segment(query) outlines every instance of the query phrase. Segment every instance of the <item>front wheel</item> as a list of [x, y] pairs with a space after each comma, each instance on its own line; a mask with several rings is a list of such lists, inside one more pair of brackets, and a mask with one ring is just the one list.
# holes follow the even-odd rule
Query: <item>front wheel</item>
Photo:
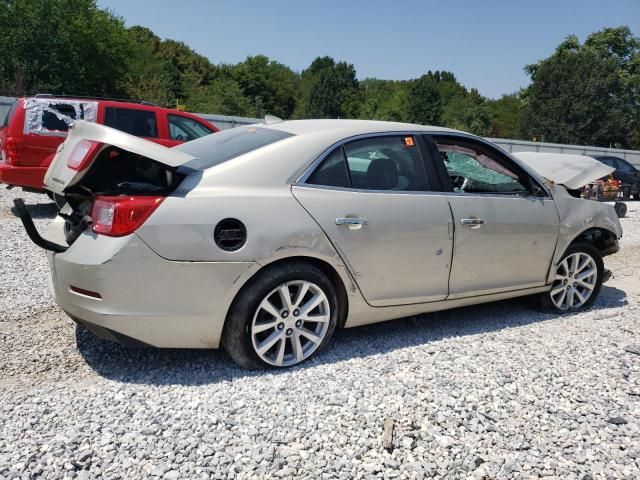
[[569, 247], [556, 267], [555, 277], [550, 291], [541, 294], [542, 306], [544, 310], [555, 312], [567, 312], [589, 307], [594, 303], [601, 289], [604, 273], [604, 266], [601, 254], [591, 244], [577, 244]]
[[236, 363], [245, 368], [257, 368], [262, 366], [289, 367], [305, 361], [328, 343], [337, 324], [338, 312], [338, 302], [334, 286], [324, 273], [313, 265], [302, 262], [296, 262], [275, 267], [262, 272], [242, 290], [232, 305], [223, 332], [222, 343], [225, 350]]

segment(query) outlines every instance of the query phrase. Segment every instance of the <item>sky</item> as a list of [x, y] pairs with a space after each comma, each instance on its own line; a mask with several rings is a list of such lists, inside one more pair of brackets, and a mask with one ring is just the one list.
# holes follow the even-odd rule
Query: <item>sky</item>
[[430, 70], [449, 70], [468, 88], [477, 88], [481, 94], [491, 98], [514, 92], [530, 83], [522, 67], [548, 56], [565, 37], [574, 33], [583, 41], [588, 34], [605, 27], [628, 25], [636, 36], [640, 36], [640, 0], [397, 0], [393, 1], [371, 0], [261, 0], [98, 0], [98, 4], [123, 17], [127, 26], [140, 25], [150, 28], [160, 37], [182, 41], [214, 63], [237, 63], [252, 55], [262, 54], [287, 65], [295, 71], [302, 71], [318, 56], [326, 55], [354, 64], [359, 80], [369, 77], [398, 80], [416, 78]]

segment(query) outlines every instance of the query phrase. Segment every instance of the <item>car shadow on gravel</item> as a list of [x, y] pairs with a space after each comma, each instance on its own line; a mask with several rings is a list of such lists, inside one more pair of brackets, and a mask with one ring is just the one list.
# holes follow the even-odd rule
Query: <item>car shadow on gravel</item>
[[[381, 354], [403, 348], [434, 343], [447, 338], [481, 334], [557, 319], [558, 315], [542, 313], [533, 309], [529, 298], [521, 298], [433, 313], [407, 319], [390, 321], [351, 329], [338, 330], [328, 348], [312, 360], [292, 369], [270, 369], [251, 371], [240, 369], [221, 351], [199, 350], [129, 348], [95, 337], [83, 327], [76, 326], [76, 341], [79, 352], [94, 371], [105, 378], [126, 383], [165, 385], [173, 384], [186, 385], [202, 385], [228, 381], [236, 378], [283, 374], [292, 370], [303, 369]], [[626, 293], [620, 289], [604, 286], [600, 296], [593, 309], [605, 316], [608, 309], [626, 305]], [[434, 345], [434, 352], [439, 347]]]
[[[56, 217], [58, 211], [55, 204], [50, 202], [45, 203], [25, 204], [25, 205], [30, 214], [33, 219], [52, 219]], [[19, 217], [16, 207], [11, 207], [10, 210], [13, 215]]]

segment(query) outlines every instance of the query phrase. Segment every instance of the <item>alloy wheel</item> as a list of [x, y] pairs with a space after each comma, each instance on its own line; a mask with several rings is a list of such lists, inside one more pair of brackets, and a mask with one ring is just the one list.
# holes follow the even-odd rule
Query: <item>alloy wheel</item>
[[300, 280], [285, 282], [268, 293], [259, 304], [253, 317], [250, 334], [254, 350], [261, 360], [271, 365], [281, 367], [291, 366], [300, 363], [315, 352], [326, 336], [329, 326], [331, 315], [329, 300], [321, 288], [312, 282]]
[[570, 255], [563, 259], [557, 267], [555, 279], [550, 293], [550, 297], [554, 305], [561, 310], [570, 310], [579, 308], [586, 303], [591, 296], [597, 284], [598, 270], [594, 259], [586, 253], [582, 252], [578, 252]]

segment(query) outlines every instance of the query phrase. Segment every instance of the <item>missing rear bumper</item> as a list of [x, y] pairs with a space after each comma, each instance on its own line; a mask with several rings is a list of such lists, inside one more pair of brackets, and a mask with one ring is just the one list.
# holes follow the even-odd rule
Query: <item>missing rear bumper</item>
[[67, 312], [66, 312], [73, 321], [85, 328], [94, 335], [99, 338], [119, 344], [126, 347], [141, 348], [154, 348], [152, 345], [110, 329], [87, 322], [76, 317]]

